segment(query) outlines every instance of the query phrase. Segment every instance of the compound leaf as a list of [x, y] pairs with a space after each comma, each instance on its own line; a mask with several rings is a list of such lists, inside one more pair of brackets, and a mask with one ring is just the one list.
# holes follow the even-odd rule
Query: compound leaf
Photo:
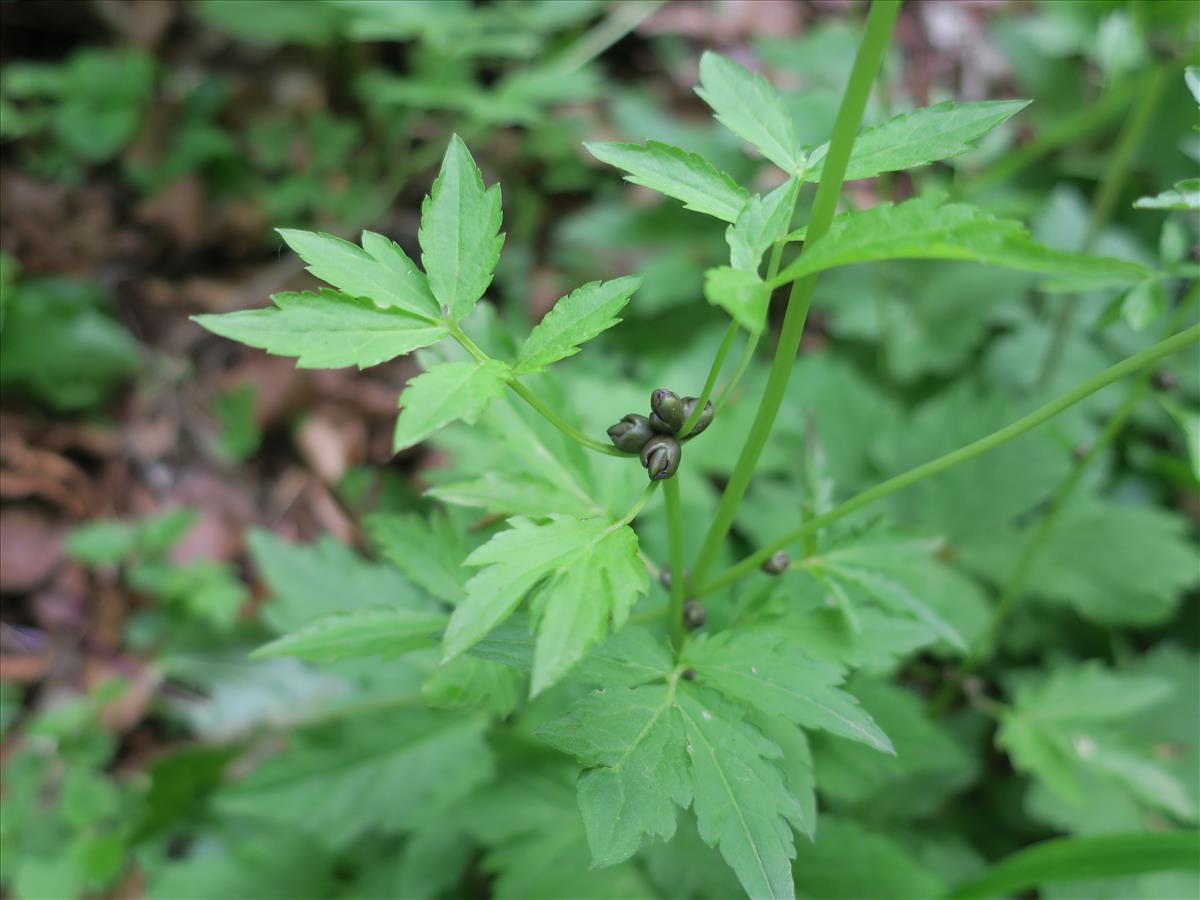
[[485, 189], [482, 176], [464, 142], [456, 135], [451, 138], [437, 178], [422, 205], [419, 239], [423, 262], [433, 294], [448, 311], [453, 321], [459, 321], [468, 314], [491, 282], [504, 239], [499, 232], [502, 215], [499, 185]]
[[714, 110], [717, 121], [759, 150], [763, 156], [790, 174], [798, 171], [803, 165], [804, 155], [801, 150], [795, 126], [778, 92], [762, 75], [750, 72], [737, 63], [712, 51], [703, 53], [700, 64], [700, 85], [695, 92]]
[[[965, 103], [945, 102], [896, 116], [857, 135], [847, 167], [846, 180], [866, 179], [885, 172], [906, 170], [958, 155], [971, 149], [977, 140], [1027, 106], [1031, 100], [997, 100]], [[804, 172], [805, 181], [819, 182], [829, 146], [828, 142], [815, 149]]]
[[402, 309], [433, 322], [438, 319], [439, 309], [425, 277], [399, 246], [384, 236], [365, 230], [362, 235], [362, 248], [328, 234], [279, 228], [279, 233], [286, 243], [306, 262], [310, 273], [350, 296], [372, 299], [378, 307]]
[[475, 423], [491, 401], [501, 394], [511, 372], [507, 363], [489, 359], [481, 362], [467, 361], [446, 363], [435, 366], [410, 381], [400, 396], [401, 412], [396, 424], [393, 449], [399, 451], [416, 444], [451, 422], [460, 419], [470, 424]]
[[572, 356], [580, 350], [579, 345], [621, 322], [617, 315], [640, 285], [641, 277], [624, 277], [605, 282], [592, 282], [577, 289], [558, 301], [531, 333], [522, 346], [513, 373], [521, 375], [540, 371], [553, 362]]
[[591, 154], [601, 161], [627, 172], [626, 180], [662, 193], [684, 203], [685, 208], [732, 223], [736, 221], [748, 196], [746, 191], [700, 156], [661, 142], [650, 141], [645, 145], [614, 142], [589, 143], [585, 145]]
[[275, 355], [296, 357], [299, 368], [370, 367], [434, 343], [447, 335], [445, 327], [399, 309], [380, 309], [373, 301], [326, 290], [314, 293], [302, 292], [279, 293], [271, 297], [276, 307], [197, 316], [192, 319], [215, 334], [232, 339]]

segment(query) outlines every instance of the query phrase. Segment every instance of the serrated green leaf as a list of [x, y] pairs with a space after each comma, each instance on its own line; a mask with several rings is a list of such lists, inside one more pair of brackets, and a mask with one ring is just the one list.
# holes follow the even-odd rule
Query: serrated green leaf
[[370, 367], [432, 344], [447, 335], [445, 327], [397, 309], [381, 309], [372, 301], [323, 290], [316, 293], [283, 293], [272, 296], [275, 307], [192, 317], [194, 321], [215, 334], [232, 339], [275, 355], [296, 357], [299, 368]]
[[197, 510], [187, 507], [179, 507], [138, 521], [93, 521], [73, 529], [65, 538], [64, 548], [71, 557], [87, 565], [118, 562], [135, 556], [158, 557], [165, 553], [195, 525], [198, 519]]
[[498, 900], [518, 900], [571, 898], [647, 898], [654, 896], [635, 861], [608, 867], [592, 867], [584, 826], [575, 797], [576, 767], [561, 765], [561, 758], [536, 758], [535, 766], [514, 766], [461, 808], [458, 816], [478, 842], [487, 849], [481, 866], [496, 877], [491, 892]]
[[682, 723], [675, 708], [675, 682], [633, 687], [606, 687], [595, 690], [560, 717], [538, 728], [538, 737], [590, 767], [578, 782], [578, 800], [595, 866], [620, 863], [637, 852], [644, 834], [670, 840], [675, 830], [676, 806], [685, 807], [691, 799]]
[[1176, 182], [1173, 188], [1154, 195], [1140, 197], [1132, 205], [1137, 209], [1166, 210], [1186, 210], [1195, 211], [1200, 210], [1200, 179], [1194, 178]]
[[722, 266], [705, 270], [704, 296], [711, 304], [722, 307], [731, 317], [752, 334], [759, 334], [765, 325], [768, 306], [771, 292], [768, 286], [755, 272], [739, 270], [728, 266]]
[[949, 896], [955, 900], [974, 900], [1018, 894], [1049, 884], [1106, 878], [1160, 871], [1200, 871], [1200, 830], [1178, 831], [1137, 832], [1051, 839], [1023, 849], [996, 864], [981, 875], [955, 887]]
[[415, 588], [392, 567], [368, 562], [343, 545], [328, 537], [309, 545], [291, 544], [264, 530], [253, 529], [247, 533], [246, 540], [255, 565], [272, 591], [273, 597], [262, 609], [262, 618], [274, 631], [282, 633], [293, 632], [317, 620], [328, 616], [387, 603], [425, 611], [437, 610], [437, 606]]
[[[844, 177], [847, 181], [873, 177], [881, 173], [906, 170], [958, 155], [971, 149], [980, 138], [1027, 106], [1030, 100], [997, 100], [965, 103], [945, 102], [896, 116], [857, 135]], [[827, 142], [812, 152], [804, 176], [806, 181], [819, 182], [829, 146]]]
[[417, 444], [452, 421], [460, 420], [473, 425], [494, 398], [502, 394], [511, 371], [507, 364], [499, 360], [489, 359], [482, 362], [466, 361], [440, 364], [409, 381], [400, 397], [401, 412], [397, 420], [393, 445], [396, 452]]
[[924, 624], [936, 635], [964, 652], [968, 647], [959, 632], [904, 585], [885, 575], [862, 568], [837, 562], [837, 551], [826, 556], [818, 568], [828, 574], [857, 585], [865, 590], [887, 608], [908, 613]]
[[257, 658], [289, 656], [312, 661], [331, 661], [368, 656], [392, 657], [420, 648], [435, 645], [434, 636], [444, 628], [447, 618], [445, 613], [401, 607], [394, 608], [370, 607], [322, 618], [256, 649], [251, 656]]
[[718, 122], [755, 147], [769, 160], [790, 174], [795, 173], [802, 167], [804, 159], [794, 124], [778, 92], [762, 75], [750, 72], [737, 63], [712, 51], [706, 51], [700, 61], [700, 85], [695, 91], [713, 110]]
[[514, 367], [514, 374], [521, 375], [540, 371], [553, 362], [572, 356], [580, 350], [579, 345], [621, 322], [617, 315], [640, 285], [641, 277], [624, 277], [605, 282], [592, 282], [577, 289], [558, 301], [534, 329], [523, 344]]
[[852, 696], [836, 687], [843, 680], [839, 668], [807, 658], [793, 647], [785, 646], [786, 636], [761, 630], [743, 630], [702, 636], [687, 645], [683, 659], [694, 669], [697, 682], [705, 684], [731, 699], [755, 708], [767, 715], [782, 716], [799, 725], [820, 729], [868, 744], [883, 752], [894, 753], [891, 742]]
[[757, 274], [762, 255], [772, 244], [783, 236], [791, 220], [799, 187], [799, 180], [793, 177], [765, 196], [754, 195], [749, 198], [734, 224], [726, 229], [726, 240], [731, 250], [731, 264], [734, 269]]
[[1155, 280], [1139, 282], [1123, 298], [1120, 305], [1120, 313], [1126, 324], [1136, 332], [1142, 331], [1149, 325], [1161, 318], [1168, 308], [1168, 298], [1161, 282]]
[[438, 306], [424, 276], [398, 245], [382, 235], [367, 231], [362, 233], [362, 248], [328, 234], [286, 229], [278, 229], [280, 236], [308, 265], [309, 272], [349, 296], [370, 299], [379, 307], [403, 309], [431, 322], [436, 322], [439, 316]]
[[588, 654], [571, 672], [571, 680], [602, 686], [621, 685], [632, 687], [646, 683], [665, 679], [675, 666], [675, 661], [669, 649], [661, 640], [642, 627], [627, 624]]
[[817, 817], [816, 784], [812, 755], [807, 736], [801, 728], [781, 718], [755, 713], [748, 717], [748, 721], [760, 730], [766, 738], [780, 748], [783, 757], [776, 762], [784, 776], [788, 791], [797, 803], [795, 814], [790, 817], [792, 824], [812, 840], [817, 832]]
[[491, 513], [509, 516], [538, 516], [553, 512], [584, 516], [594, 511], [592, 504], [580, 500], [546, 479], [528, 475], [514, 474], [488, 473], [479, 478], [439, 485], [430, 489], [426, 495], [448, 504], [481, 508]]
[[805, 250], [770, 283], [773, 288], [814, 273], [838, 266], [892, 259], [963, 259], [1019, 270], [1087, 278], [1098, 284], [1134, 282], [1147, 278], [1151, 273], [1138, 263], [1105, 257], [1095, 257], [1057, 250], [1036, 242], [1020, 222], [998, 218], [972, 205], [944, 202], [937, 196], [915, 198], [897, 205], [883, 204], [862, 212], [849, 212], [836, 217], [825, 237]]
[[[1063, 510], [1057, 526], [1045, 540], [1029, 574], [1026, 594], [1073, 607], [1082, 617], [1103, 625], [1149, 626], [1167, 621], [1174, 613], [1187, 589], [1200, 581], [1195, 548], [1188, 538], [1185, 519], [1161, 508], [1104, 502], [1091, 498], [1081, 498]], [[1007, 576], [1022, 552], [1032, 525], [1021, 528], [1010, 526], [994, 530], [991, 539], [970, 547], [967, 562], [1000, 581]]]
[[536, 695], [556, 681], [606, 634], [610, 618], [616, 627], [621, 627], [638, 595], [647, 591], [648, 580], [637, 550], [637, 537], [627, 525], [615, 526], [602, 519], [578, 519], [554, 514], [544, 525], [522, 518], [511, 519], [509, 528], [469, 555], [465, 564], [484, 567], [467, 584], [467, 598], [455, 609], [445, 635], [444, 656], [448, 661], [471, 647], [507, 618], [533, 588], [540, 585], [533, 608], [539, 621], [530, 694]]
[[829, 815], [822, 818], [822, 824], [814, 845], [803, 849], [796, 861], [794, 871], [798, 896], [828, 900], [862, 900], [866, 898], [931, 898], [943, 896], [945, 885], [934, 874], [924, 868], [909, 849], [883, 834], [871, 831], [852, 820]]
[[416, 708], [389, 715], [372, 712], [339, 722], [336, 728], [293, 733], [290, 749], [259, 764], [252, 774], [224, 789], [216, 798], [215, 807], [223, 813], [251, 816], [267, 823], [297, 827], [336, 847], [346, 847], [368, 831], [394, 831], [437, 819], [450, 804], [464, 797], [486, 780], [493, 770], [490, 752], [484, 739], [484, 719]]
[[505, 238], [499, 232], [502, 216], [499, 184], [485, 190], [482, 176], [465, 144], [456, 134], [451, 138], [438, 176], [423, 203], [418, 237], [422, 251], [422, 260], [433, 294], [456, 322], [466, 317], [490, 283]]
[[1200, 482], [1200, 410], [1186, 408], [1169, 396], [1159, 393], [1157, 398], [1161, 406], [1176, 423], [1183, 435], [1187, 458], [1193, 474], [1196, 479]]
[[612, 142], [586, 143], [588, 151], [599, 160], [627, 172], [626, 180], [659, 192], [683, 202], [685, 208], [732, 223], [736, 221], [748, 197], [746, 191], [700, 156], [657, 141], [649, 141], [646, 145]]
[[498, 717], [507, 716], [516, 708], [521, 699], [522, 674], [505, 665], [470, 655], [464, 655], [434, 670], [421, 687], [422, 694], [432, 708], [480, 710]]
[[1094, 662], [1056, 670], [1048, 677], [1019, 684], [1012, 707], [1002, 715], [996, 743], [1007, 751], [1015, 768], [1038, 778], [1065, 803], [1077, 805], [1084, 802], [1083, 785], [1088, 777], [1097, 776], [1153, 809], [1165, 809], [1183, 818], [1195, 820], [1196, 802], [1153, 753], [1149, 735], [1123, 736], [1118, 729], [1125, 718], [1156, 705], [1172, 693], [1172, 684], [1165, 679], [1110, 672]]
[[714, 694], [689, 684], [679, 694], [677, 705], [687, 737], [693, 785], [694, 805], [700, 836], [711, 846], [717, 846], [750, 897], [792, 898], [794, 894], [791, 861], [796, 855], [790, 821], [802, 827], [803, 816], [798, 803], [784, 786], [781, 774], [772, 761], [780, 756], [780, 750], [740, 717], [737, 711]]
[[462, 537], [446, 516], [435, 513], [428, 519], [416, 514], [392, 514], [380, 513], [368, 517], [364, 524], [378, 552], [402, 571], [410, 579], [436, 597], [454, 606], [462, 599], [466, 578], [462, 564], [467, 552]]
[[935, 814], [954, 794], [964, 789], [977, 773], [978, 763], [959, 743], [952, 732], [928, 714], [924, 698], [898, 684], [856, 677], [847, 687], [886, 733], [895, 748], [895, 755], [881, 754], [864, 745], [822, 733], [812, 735], [813, 764], [820, 776], [820, 790], [825, 803], [836, 810], [854, 813], [872, 821], [905, 821]]

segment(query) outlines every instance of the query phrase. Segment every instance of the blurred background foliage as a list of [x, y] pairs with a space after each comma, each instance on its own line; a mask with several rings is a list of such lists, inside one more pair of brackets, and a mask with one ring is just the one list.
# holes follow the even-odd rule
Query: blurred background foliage
[[[388, 545], [362, 517], [430, 510], [425, 489], [447, 504], [417, 530], [486, 537], [490, 473], [497, 453], [528, 469], [522, 489], [554, 489], [511, 436], [527, 419], [515, 407], [391, 458], [395, 395], [418, 366], [406, 359], [367, 371], [312, 372], [205, 335], [186, 316], [265, 304], [270, 293], [311, 281], [271, 229], [297, 226], [352, 237], [368, 226], [415, 250], [417, 212], [450, 134], [459, 133], [505, 197], [507, 243], [478, 339], [502, 348], [576, 284], [631, 273], [646, 277], [627, 319], [544, 387], [594, 434], [642, 401], [651, 385], [700, 383], [722, 333], [721, 316], [702, 301], [703, 272], [726, 255], [722, 226], [628, 183], [587, 156], [584, 140], [662, 140], [699, 153], [759, 192], [775, 184], [692, 95], [700, 52], [711, 47], [767, 72], [784, 90], [804, 142], [827, 139], [859, 35], [863, 3], [384, 0], [46, 0], [3, 3], [0, 39], [0, 418], [1, 708], [4, 775], [0, 884], [13, 897], [729, 896], [737, 888], [686, 819], [676, 840], [612, 869], [589, 870], [569, 761], [529, 744], [538, 710], [512, 718], [520, 692], [509, 670], [478, 659], [440, 671], [429, 658], [315, 669], [290, 660], [247, 661], [248, 649], [352, 598], [437, 588], [369, 549]], [[823, 813], [816, 843], [799, 847], [797, 888], [812, 896], [931, 896], [1023, 843], [1053, 834], [1131, 830], [1197, 819], [1200, 357], [1172, 358], [1057, 533], [1002, 636], [1001, 656], [972, 690], [1005, 698], [1012, 711], [1000, 731], [979, 703], [932, 713], [926, 703], [951, 665], [941, 645], [865, 622], [853, 647], [829, 623], [818, 583], [797, 573], [734, 604], [786, 604], [818, 657], [870, 662], [851, 687], [900, 751], [888, 759], [831, 736], [812, 741]], [[1182, 70], [1197, 61], [1197, 9], [1189, 0], [953, 3], [907, 2], [865, 125], [945, 99], [1033, 98], [1034, 103], [971, 152], [930, 168], [847, 186], [850, 208], [937, 189], [1030, 222], [1039, 240], [1194, 273], [1200, 229], [1195, 213], [1132, 206], [1198, 174], [1197, 107]], [[1038, 292], [1030, 277], [963, 264], [893, 263], [833, 270], [823, 277], [788, 401], [736, 529], [748, 548], [792, 528], [808, 494], [797, 457], [813, 433], [840, 497], [993, 429], [1159, 336], [1179, 280], [1078, 297], [1063, 347], [1049, 355], [1062, 296]], [[968, 639], [979, 636], [1039, 508], [1124, 396], [1114, 385], [1034, 435], [913, 489], [870, 515], [938, 538], [934, 558], [872, 561], [912, 586]], [[709, 517], [766, 375], [761, 357], [687, 469], [688, 521]], [[1196, 877], [1173, 873], [1044, 889], [1045, 897], [1196, 897]], [[642, 544], [652, 561], [665, 558], [661, 511], [650, 510]], [[624, 486], [593, 483], [607, 504]]]

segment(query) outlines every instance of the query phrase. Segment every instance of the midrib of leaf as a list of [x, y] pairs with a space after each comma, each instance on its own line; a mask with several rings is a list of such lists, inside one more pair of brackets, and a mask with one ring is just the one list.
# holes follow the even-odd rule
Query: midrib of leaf
[[[669, 710], [674, 704], [677, 681], [677, 677], [673, 675], [668, 682], [668, 692], [664, 701], [613, 765], [604, 767], [614, 771], [622, 770], [632, 753], [653, 729], [665, 711]], [[613, 834], [615, 834], [618, 821], [618, 817], [614, 816], [610, 822], [610, 828], [607, 834], [608, 841], [611, 842]], [[624, 810], [625, 801], [624, 786], [617, 782], [621, 787], [621, 806]]]
[[455, 287], [455, 293], [451, 307], [451, 315], [455, 314], [453, 307], [457, 306], [460, 301], [460, 292], [462, 288], [460, 275], [463, 250], [465, 241], [464, 226], [464, 193], [462, 186], [461, 172], [457, 166], [455, 170], [456, 229], [455, 250], [453, 257], [454, 276], [452, 282]]
[[693, 730], [699, 740], [704, 744], [711, 759], [720, 777], [722, 785], [736, 814], [740, 825], [754, 854], [764, 884], [771, 885], [771, 881], [753, 835], [731, 788], [726, 774], [712, 745], [705, 737], [701, 727], [696, 724], [696, 720], [681, 707], [677, 707], [685, 718], [693, 724]]
[[607, 768], [616, 769], [623, 766], [632, 752], [647, 736], [661, 717], [663, 712], [674, 706], [678, 709], [679, 707], [675, 705], [675, 697], [677, 688], [679, 673], [675, 671], [667, 681], [668, 690], [662, 705], [656, 710], [652, 718], [644, 725], [635, 738], [621, 755], [616, 763]]
[[275, 779], [248, 786], [244, 783], [238, 787], [238, 793], [251, 793], [287, 785], [353, 768], [383, 757], [405, 754], [437, 738], [446, 736], [457, 730], [468, 731], [478, 727], [482, 721], [477, 717], [449, 721], [441, 728], [435, 728], [417, 735], [415, 739], [399, 744], [391, 744], [354, 755], [337, 759], [326, 765], [308, 768], [300, 772], [288, 773]]

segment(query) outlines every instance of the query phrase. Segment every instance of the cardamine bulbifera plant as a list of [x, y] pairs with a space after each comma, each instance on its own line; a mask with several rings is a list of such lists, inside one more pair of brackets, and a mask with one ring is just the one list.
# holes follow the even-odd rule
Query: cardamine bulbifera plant
[[[757, 194], [701, 156], [660, 142], [588, 144], [590, 154], [724, 229], [729, 261], [705, 271], [703, 312], [722, 317], [708, 374], [685, 396], [656, 388], [647, 411], [627, 413], [608, 383], [575, 404], [571, 357], [618, 322], [642, 283], [637, 274], [586, 283], [565, 296], [516, 343], [484, 302], [504, 242], [500, 187], [487, 186], [464, 141], [452, 137], [408, 248], [368, 231], [358, 245], [324, 234], [283, 229], [282, 238], [328, 287], [277, 294], [268, 308], [196, 317], [208, 330], [315, 368], [373, 366], [416, 351], [423, 371], [403, 387], [394, 449], [442, 440], [455, 468], [435, 476], [422, 514], [382, 513], [366, 524], [379, 553], [397, 566], [411, 587], [357, 596], [311, 620], [290, 623], [257, 653], [319, 662], [376, 656], [420, 670], [432, 705], [409, 731], [446, 741], [428, 754], [421, 785], [382, 782], [421, 809], [474, 809], [472, 790], [490, 798], [495, 770], [509, 786], [546, 774], [512, 748], [535, 741], [555, 750], [579, 809], [554, 820], [592, 878], [666, 867], [675, 872], [679, 847], [713, 848], [750, 897], [791, 897], [817, 829], [817, 792], [826, 778], [834, 809], [855, 808], [858, 768], [892, 753], [907, 767], [929, 727], [910, 699], [892, 702], [894, 687], [864, 688], [855, 671], [886, 672], [904, 654], [921, 653], [925, 670], [951, 660], [943, 704], [956, 703], [967, 675], [987, 664], [1045, 535], [1013, 563], [1010, 587], [973, 619], [944, 598], [981, 591], [936, 553], [937, 543], [856, 513], [884, 502], [894, 516], [904, 495], [928, 505], [980, 489], [975, 485], [921, 494], [953, 470], [1001, 448], [1121, 378], [1143, 379], [1155, 363], [1200, 341], [1200, 328], [1175, 315], [1161, 338], [1058, 395], [1036, 395], [1009, 422], [934, 435], [963, 443], [923, 457], [905, 453], [905, 431], [860, 470], [894, 469], [890, 477], [842, 497], [818, 441], [799, 438], [790, 381], [799, 366], [820, 375], [825, 358], [796, 360], [815, 286], [831, 269], [896, 260], [966, 260], [1052, 279], [1076, 289], [1137, 290], [1182, 282], [1183, 270], [1053, 248], [1037, 242], [1022, 224], [930, 189], [901, 202], [838, 211], [844, 183], [912, 170], [965, 152], [1028, 105], [1023, 99], [939, 104], [860, 126], [899, 6], [876, 0], [827, 143], [804, 146], [784, 96], [765, 78], [714, 52], [702, 56], [697, 92], [723, 126], [774, 170], [773, 188]], [[1042, 773], [1048, 757], [1072, 746], [1068, 732], [1037, 716], [1034, 688], [1000, 711], [997, 741], [1019, 769]], [[876, 422], [848, 401], [841, 448], [861, 454]], [[1073, 490], [1095, 450], [1074, 463], [1051, 448], [1047, 468]], [[1007, 510], [1052, 523], [1064, 496]], [[286, 763], [266, 764], [241, 790], [272, 790]], [[826, 827], [852, 843], [857, 832], [831, 816]], [[629, 481], [634, 456], [647, 471], [649, 485]], [[958, 418], [971, 423], [979, 405], [971, 394]], [[971, 564], [1001, 567], [983, 545]], [[496, 806], [521, 816], [522, 793]], [[905, 783], [939, 789], [914, 768]], [[742, 363], [724, 365], [740, 342]], [[1135, 771], [1114, 755], [1112, 770]], [[304, 764], [319, 769], [321, 747]], [[782, 409], [793, 425], [776, 430]]]

